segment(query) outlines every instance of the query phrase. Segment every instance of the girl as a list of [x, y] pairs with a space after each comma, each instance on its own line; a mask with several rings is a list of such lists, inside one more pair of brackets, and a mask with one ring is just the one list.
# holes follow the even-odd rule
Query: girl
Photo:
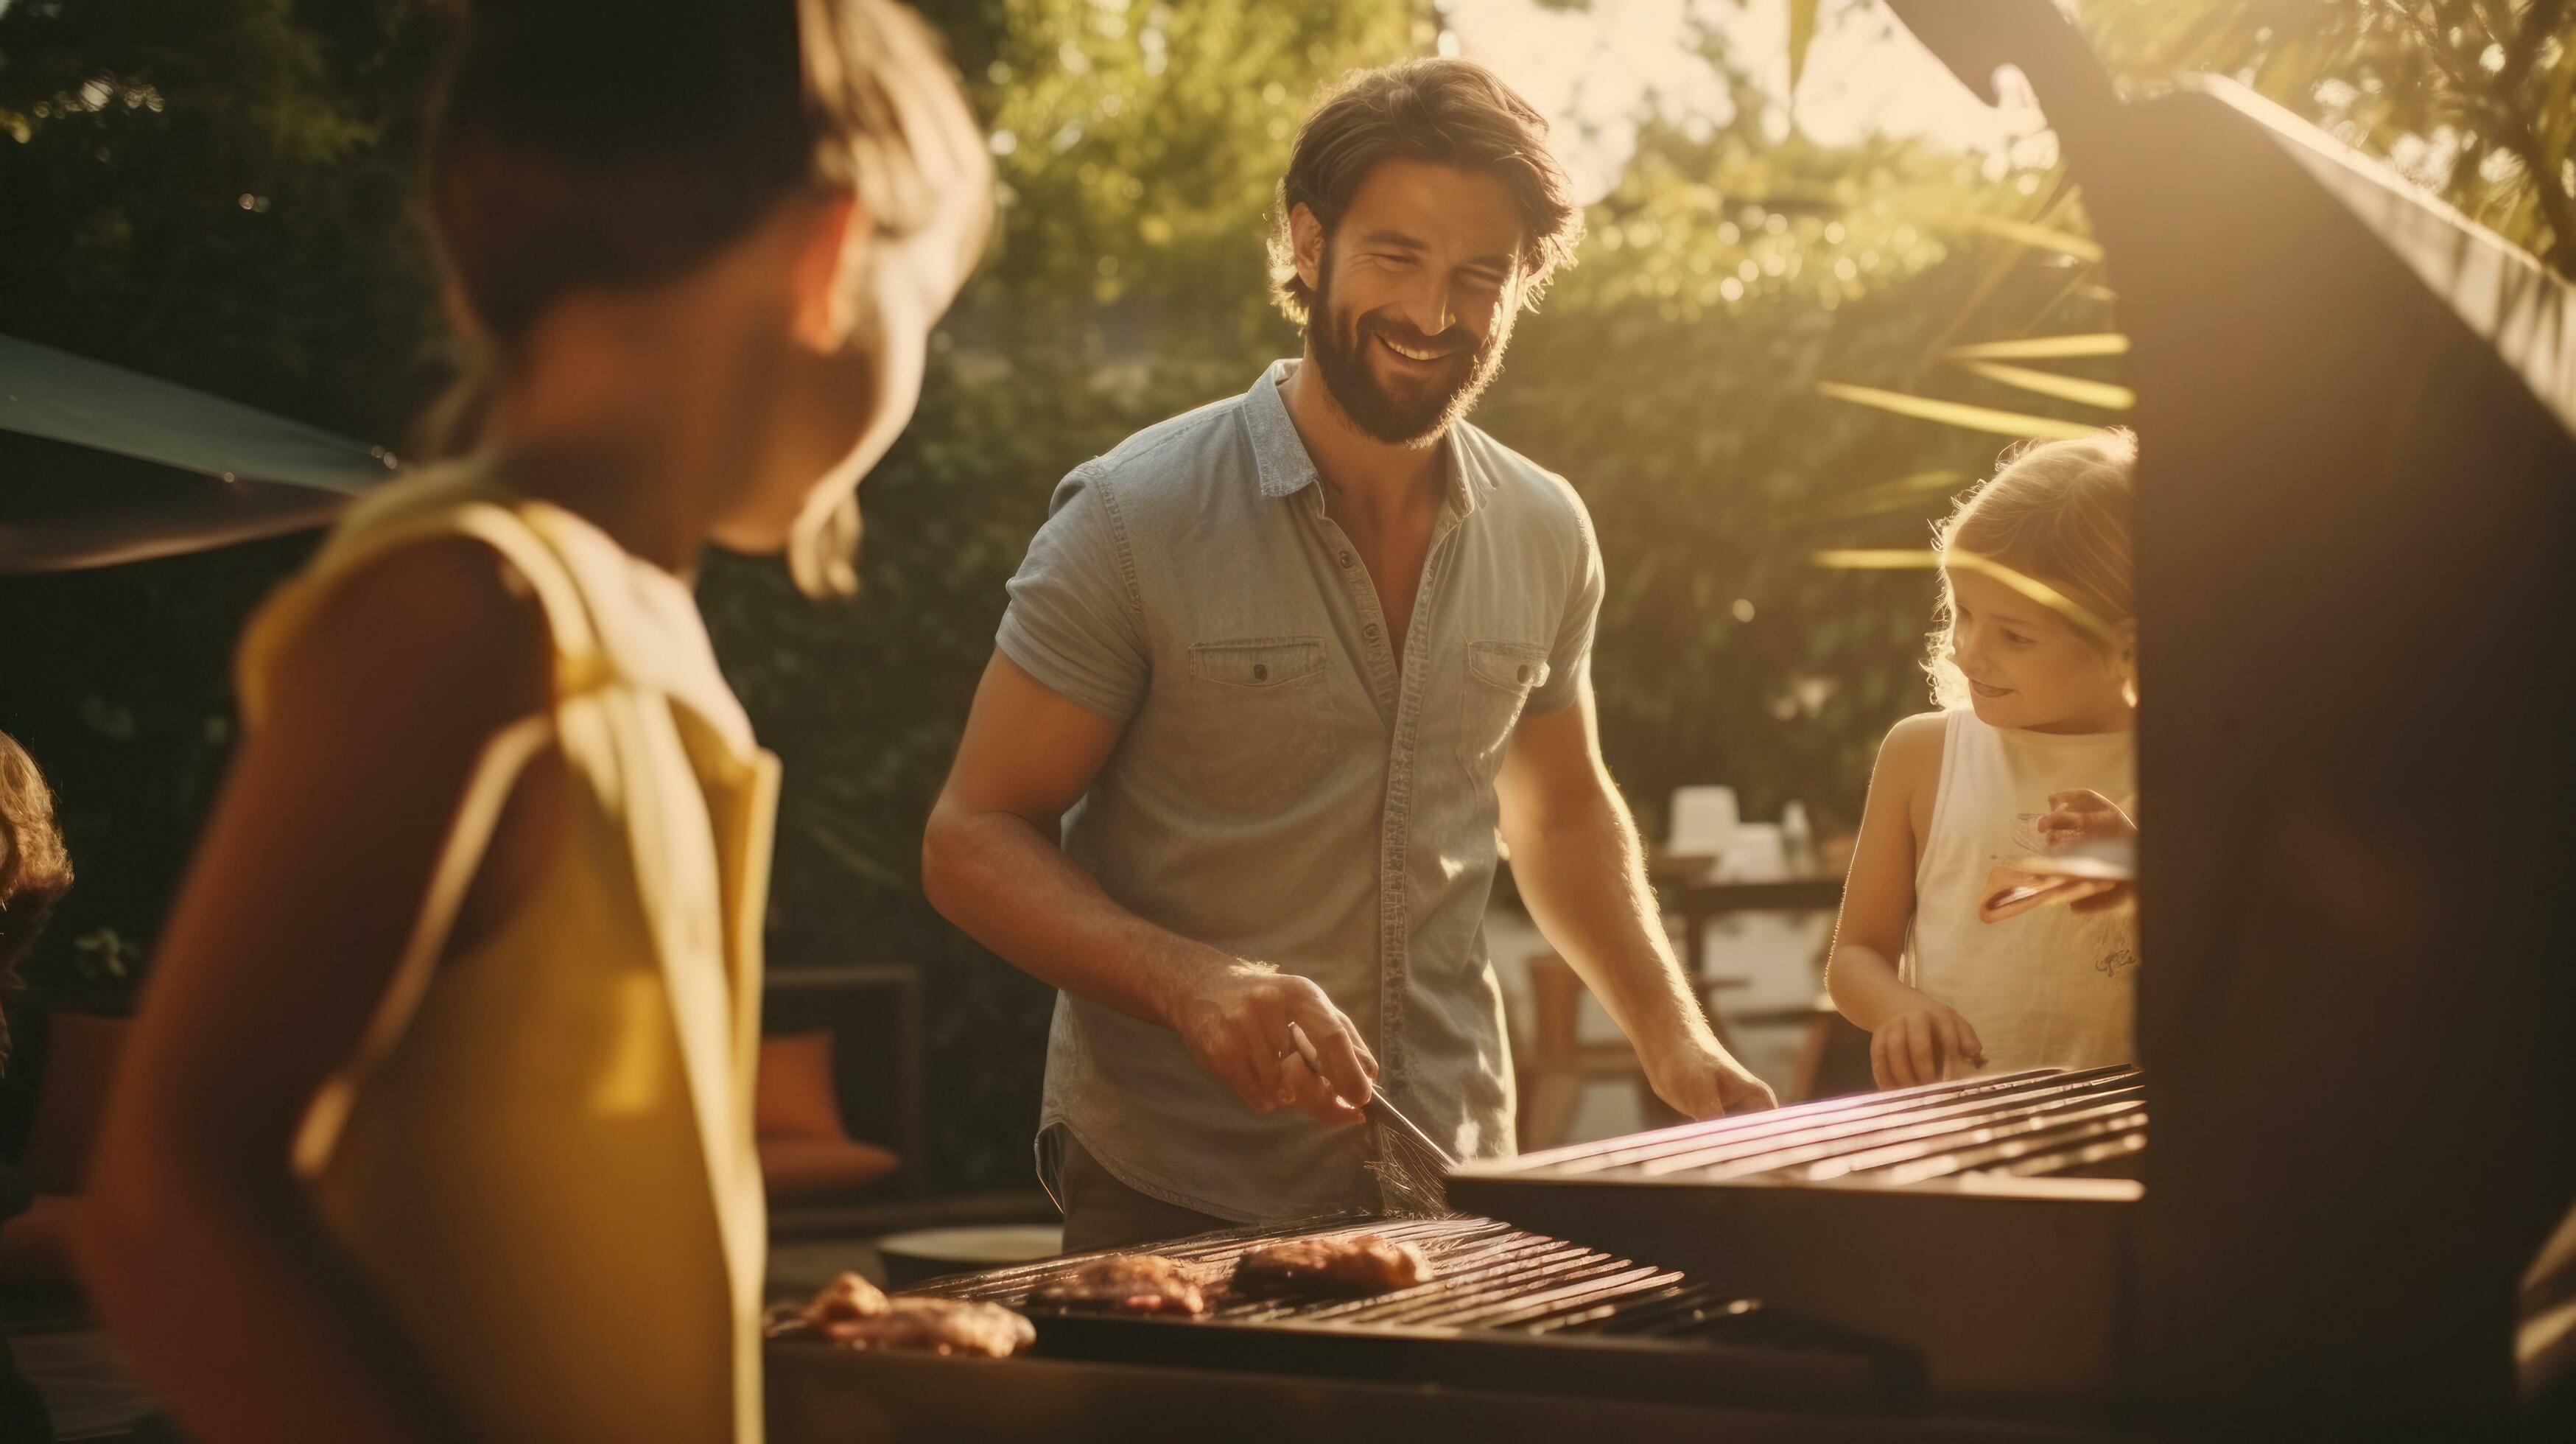
[[245, 739], [169, 926], [94, 1165], [81, 1238], [84, 1273], [133, 1360], [200, 1439], [752, 1440], [762, 1428], [757, 1323], [765, 1224], [748, 1123], [774, 767], [721, 678], [693, 603], [690, 578], [707, 543], [789, 557], [809, 591], [848, 580], [854, 488], [913, 411], [927, 334], [980, 247], [990, 190], [984, 147], [932, 36], [883, 0], [522, 0], [490, 6], [462, 38], [429, 157], [427, 209], [445, 262], [451, 308], [487, 360], [461, 459], [399, 482], [361, 506], [251, 625], [239, 658]]
[[2129, 528], [2135, 437], [2116, 430], [2026, 448], [1962, 502], [1938, 532], [1943, 592], [1926, 663], [1941, 710], [1904, 719], [1889, 732], [1874, 772], [1829, 964], [1828, 989], [1844, 1016], [1872, 1034], [1872, 1070], [1880, 1087], [1907, 1086], [1977, 1072], [2129, 1062], [2136, 949], [2131, 911], [2042, 907], [1983, 922], [1979, 911], [1994, 872], [2063, 838], [2118, 835], [2130, 825], [2116, 801], [2133, 795], [2134, 641]]

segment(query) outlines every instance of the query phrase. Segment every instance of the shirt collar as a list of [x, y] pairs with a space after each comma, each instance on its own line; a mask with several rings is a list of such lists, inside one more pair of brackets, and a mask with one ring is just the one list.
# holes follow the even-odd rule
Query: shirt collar
[[[1321, 480], [1286, 409], [1282, 386], [1302, 362], [1291, 357], [1272, 361], [1246, 394], [1243, 414], [1253, 448], [1260, 493], [1268, 498], [1284, 498], [1296, 494]], [[1469, 458], [1472, 447], [1463, 422], [1451, 429], [1443, 447], [1450, 499], [1462, 518], [1473, 513], [1496, 482], [1487, 469]]]

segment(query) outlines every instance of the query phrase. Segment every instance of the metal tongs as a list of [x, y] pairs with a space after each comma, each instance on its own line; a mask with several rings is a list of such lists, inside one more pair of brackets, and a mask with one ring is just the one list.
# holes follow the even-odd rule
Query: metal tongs
[[[1372, 1087], [1370, 1098], [1360, 1109], [1379, 1130], [1380, 1159], [1372, 1165], [1397, 1211], [1438, 1213], [1447, 1212], [1445, 1178], [1458, 1167], [1458, 1161], [1391, 1101], [1383, 1089]], [[1302, 1027], [1292, 1021], [1289, 1026], [1293, 1048], [1319, 1078], [1326, 1076], [1315, 1046]]]

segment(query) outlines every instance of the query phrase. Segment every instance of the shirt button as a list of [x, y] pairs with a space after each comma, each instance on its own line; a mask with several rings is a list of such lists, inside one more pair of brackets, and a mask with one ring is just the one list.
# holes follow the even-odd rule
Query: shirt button
[[1346, 550], [1339, 553], [1339, 564], [1346, 568], [1353, 564], [1353, 555]]
[[1253, 676], [1255, 681], [1266, 681], [1268, 676], [1268, 669], [1266, 664], [1256, 664], [1253, 669]]
[[1374, 640], [1380, 635], [1380, 629], [1377, 624], [1372, 623], [1364, 626], [1364, 636], [1369, 639]]

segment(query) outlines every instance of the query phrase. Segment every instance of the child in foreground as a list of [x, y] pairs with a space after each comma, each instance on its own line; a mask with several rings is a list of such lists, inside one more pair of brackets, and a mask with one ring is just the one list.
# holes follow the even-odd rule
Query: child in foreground
[[448, 77], [428, 168], [428, 206], [456, 315], [485, 365], [455, 423], [465, 454], [370, 495], [251, 625], [239, 653], [244, 739], [164, 935], [96, 1154], [78, 1239], [85, 1280], [128, 1355], [193, 1439], [750, 1441], [760, 1437], [764, 1204], [749, 1131], [775, 760], [758, 746], [712, 655], [691, 585], [706, 546], [787, 556], [807, 590], [847, 589], [857, 484], [913, 413], [929, 331], [979, 250], [991, 191], [986, 149], [931, 33], [885, 0], [496, 0], [476, 15]]
[[1883, 1088], [2046, 1066], [2079, 1068], [2131, 1061], [2136, 948], [2133, 912], [2122, 908], [2043, 906], [1986, 921], [1979, 908], [2014, 864], [2069, 838], [2119, 836], [2133, 829], [2135, 676], [2130, 521], [2136, 438], [2116, 430], [2026, 448], [1962, 502], [1940, 531], [1942, 601], [1926, 664], [1940, 710], [1901, 720], [1885, 739], [1873, 776], [1828, 968], [1828, 989], [1842, 1014], [1872, 1035], [1872, 1074]]

